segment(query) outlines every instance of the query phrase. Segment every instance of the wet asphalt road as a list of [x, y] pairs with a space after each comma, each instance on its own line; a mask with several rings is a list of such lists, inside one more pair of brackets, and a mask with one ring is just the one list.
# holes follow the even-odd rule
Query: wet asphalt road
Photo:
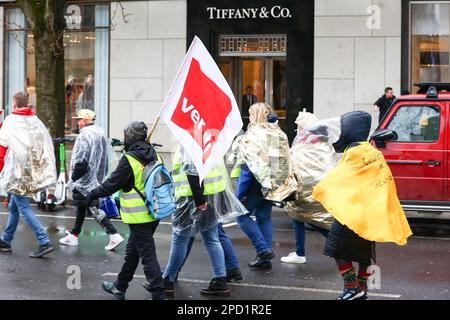
[[[74, 213], [72, 209], [59, 209], [54, 214], [36, 210], [56, 249], [43, 259], [31, 259], [26, 255], [37, 246], [34, 237], [26, 225], [21, 221], [12, 246], [12, 254], [0, 254], [0, 299], [33, 299], [96, 300], [113, 298], [100, 289], [101, 281], [106, 280], [113, 281], [122, 264], [125, 247], [124, 243], [114, 252], [105, 252], [104, 247], [108, 242], [108, 237], [92, 219], [86, 220], [79, 247], [59, 246], [58, 239], [64, 236], [64, 228], [71, 228], [74, 221]], [[280, 263], [279, 258], [294, 250], [294, 241], [289, 218], [280, 212], [274, 212], [274, 250], [277, 256], [274, 261], [272, 270], [265, 272], [249, 270], [246, 265], [255, 255], [249, 241], [237, 226], [229, 226], [226, 230], [233, 242], [237, 251], [244, 279], [241, 283], [233, 284], [231, 299], [248, 300], [266, 300], [281, 299], [285, 300], [334, 299], [341, 290], [341, 280], [333, 261], [321, 254], [325, 240], [320, 233], [311, 231], [307, 232], [307, 263], [303, 265], [292, 265]], [[450, 299], [450, 274], [448, 267], [450, 260], [450, 227], [439, 222], [418, 223], [414, 221], [413, 226], [419, 237], [413, 237], [404, 248], [391, 244], [377, 244], [377, 264], [380, 268], [381, 276], [380, 289], [373, 289], [370, 294], [370, 300], [386, 299], [390, 300], [419, 299]], [[200, 296], [199, 289], [209, 283], [211, 271], [207, 254], [198, 235], [190, 256], [180, 275], [179, 281], [175, 288], [175, 299], [224, 299]], [[165, 221], [158, 229], [156, 236], [159, 261], [163, 267], [168, 258], [170, 243], [170, 225]], [[142, 288], [143, 272], [140, 265], [127, 293], [127, 299], [141, 300], [150, 298], [150, 294]], [[67, 282], [69, 276], [67, 268], [74, 265], [81, 269], [81, 289], [68, 289]], [[6, 209], [0, 208], [0, 227], [4, 228], [7, 217]], [[114, 221], [116, 226], [123, 235], [128, 233], [128, 228], [119, 221]]]

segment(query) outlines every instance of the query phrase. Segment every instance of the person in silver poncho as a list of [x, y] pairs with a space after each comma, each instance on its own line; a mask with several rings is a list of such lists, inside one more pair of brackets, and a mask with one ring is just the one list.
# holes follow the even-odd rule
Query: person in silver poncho
[[295, 122], [297, 125], [297, 135], [293, 142], [291, 150], [291, 157], [294, 171], [298, 184], [295, 201], [289, 201], [286, 208], [288, 213], [292, 218], [296, 246], [295, 251], [281, 258], [281, 262], [296, 264], [301, 264], [306, 263], [305, 250], [305, 222], [316, 227], [319, 232], [326, 237], [333, 220], [332, 216], [323, 207], [323, 206], [312, 198], [312, 192], [313, 188], [337, 163], [338, 157], [332, 145], [333, 142], [338, 139], [340, 130], [340, 122], [339, 118], [333, 118], [320, 121], [314, 114], [307, 112], [299, 112], [298, 116]]
[[44, 125], [34, 114], [28, 103], [28, 94], [24, 92], [19, 92], [14, 95], [12, 102], [12, 114], [6, 118], [0, 130], [0, 189], [12, 195], [9, 204], [9, 213], [7, 225], [0, 240], [0, 252], [12, 252], [11, 244], [21, 216], [34, 233], [39, 244], [38, 249], [28, 255], [35, 258], [44, 256], [54, 250], [47, 233], [35, 215], [29, 203], [29, 197], [39, 191], [54, 185], [56, 181], [56, 169], [53, 143], [50, 134]]

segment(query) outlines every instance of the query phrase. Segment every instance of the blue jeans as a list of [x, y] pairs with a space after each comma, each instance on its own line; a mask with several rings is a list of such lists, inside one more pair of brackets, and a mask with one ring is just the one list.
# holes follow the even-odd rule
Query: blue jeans
[[[223, 228], [222, 223], [218, 223], [218, 228], [219, 240], [223, 249], [224, 253], [226, 269], [227, 271], [239, 268], [239, 265], [236, 252], [235, 251], [231, 241], [225, 232]], [[193, 245], [195, 238], [194, 236], [189, 239], [187, 251], [185, 259], [180, 267], [179, 272], [180, 272], [186, 261], [189, 255]]]
[[37, 218], [33, 212], [27, 197], [12, 194], [9, 204], [9, 214], [8, 218], [7, 225], [2, 236], [2, 241], [10, 245], [14, 237], [15, 232], [19, 223], [19, 213], [23, 218], [24, 220], [32, 230], [34, 233], [38, 242], [41, 246], [49, 243], [50, 241], [46, 232]]
[[[184, 262], [186, 258], [191, 237], [191, 231], [189, 227], [180, 234], [172, 233], [172, 237], [170, 253], [170, 257], [163, 274], [163, 278], [168, 279], [172, 282], [174, 282], [177, 274]], [[226, 276], [224, 253], [219, 240], [218, 229], [218, 225], [215, 226], [205, 231], [201, 232], [204, 244], [208, 253], [213, 269], [213, 278], [222, 278]]]
[[[272, 203], [259, 196], [249, 196], [243, 204], [249, 212], [248, 214], [237, 217], [237, 222], [240, 227], [249, 238], [251, 241], [258, 255], [264, 252], [272, 251], [272, 221], [271, 219]], [[251, 215], [256, 216], [256, 222], [251, 219]]]
[[[296, 254], [299, 256], [305, 256], [305, 228], [304, 223], [299, 221], [295, 219], [292, 219], [292, 222], [295, 236], [296, 246]], [[329, 236], [328, 235], [328, 230], [323, 229], [318, 227], [316, 227], [319, 232], [325, 237]]]

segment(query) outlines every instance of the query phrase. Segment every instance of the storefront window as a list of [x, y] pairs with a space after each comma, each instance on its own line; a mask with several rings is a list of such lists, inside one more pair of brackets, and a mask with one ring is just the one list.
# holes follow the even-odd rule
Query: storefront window
[[[65, 58], [65, 106], [66, 110], [65, 129], [66, 134], [70, 134], [76, 127], [76, 121], [71, 119], [79, 109], [90, 109], [95, 111], [97, 115], [97, 123], [106, 130], [107, 126], [108, 102], [109, 54], [109, 5], [96, 5], [76, 6], [72, 5], [67, 8], [66, 22], [67, 26], [64, 36]], [[9, 106], [12, 94], [25, 88], [30, 96], [30, 103], [36, 107], [36, 73], [34, 44], [31, 32], [22, 27], [19, 31], [10, 27], [16, 24], [7, 23], [7, 56], [6, 60], [7, 70], [5, 105]], [[8, 9], [6, 14], [8, 18], [17, 20], [24, 19], [22, 12], [18, 9]], [[18, 53], [25, 57], [21, 60], [16, 58]]]
[[450, 54], [450, 3], [442, 3], [438, 2], [434, 3], [426, 2], [427, 3], [412, 2], [410, 8], [411, 16], [410, 61], [411, 65], [410, 76], [410, 88], [412, 91], [414, 83], [425, 82], [450, 82], [450, 70], [449, 66], [450, 62], [449, 58]]

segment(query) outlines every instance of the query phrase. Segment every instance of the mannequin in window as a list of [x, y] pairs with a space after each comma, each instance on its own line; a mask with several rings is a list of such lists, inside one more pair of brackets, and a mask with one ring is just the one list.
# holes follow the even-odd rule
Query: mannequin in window
[[77, 105], [77, 110], [85, 109], [89, 109], [94, 111], [94, 79], [93, 75], [89, 74], [84, 84], [83, 92], [80, 94]]

